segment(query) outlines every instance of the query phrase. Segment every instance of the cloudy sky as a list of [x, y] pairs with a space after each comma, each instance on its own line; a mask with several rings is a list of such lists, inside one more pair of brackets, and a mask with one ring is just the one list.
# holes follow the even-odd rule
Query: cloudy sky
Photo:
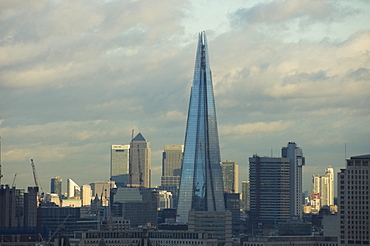
[[2, 183], [12, 184], [15, 173], [17, 187], [33, 186], [33, 180], [30, 159], [34, 159], [39, 179], [44, 191], [50, 191], [50, 178], [57, 175], [65, 180], [71, 178], [80, 185], [109, 178], [110, 146], [114, 144], [129, 144], [132, 129], [141, 134], [152, 144], [152, 185], [158, 185], [161, 169], [161, 154], [165, 144], [183, 144], [198, 33], [203, 30], [207, 32], [217, 111], [222, 160], [234, 160], [240, 165], [240, 180], [248, 179], [248, 158], [255, 154], [263, 156], [280, 156], [281, 147], [286, 146], [289, 141], [295, 141], [303, 150], [306, 160], [304, 171], [304, 190], [310, 189], [311, 174], [322, 174], [329, 164], [337, 170], [345, 166], [344, 157], [370, 153], [370, 3], [365, 0], [342, 1], [308, 0], [232, 1], [214, 0], [210, 1], [162, 0], [155, 1], [127, 0], [36, 0], [32, 1], [2, 0], [0, 4], [0, 133], [2, 140]]

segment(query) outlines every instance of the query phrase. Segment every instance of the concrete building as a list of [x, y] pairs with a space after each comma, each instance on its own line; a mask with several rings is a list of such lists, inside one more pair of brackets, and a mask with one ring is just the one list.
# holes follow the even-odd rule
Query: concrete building
[[339, 246], [338, 239], [335, 237], [313, 236], [267, 236], [265, 237], [250, 237], [242, 243], [242, 246], [290, 246], [294, 245], [305, 246]]
[[188, 227], [188, 231], [201, 232], [207, 232], [212, 233], [214, 237], [219, 241], [219, 245], [230, 246], [232, 245], [232, 216], [230, 210], [220, 211], [195, 211], [193, 210], [189, 212]]
[[131, 172], [131, 176], [129, 179], [129, 186], [136, 187], [143, 187], [150, 188], [151, 184], [151, 153], [150, 142], [146, 141], [146, 140], [140, 132], [132, 140], [130, 144], [130, 168], [129, 172]]
[[221, 163], [222, 172], [224, 188], [224, 191], [229, 191], [237, 193], [239, 192], [239, 167], [235, 162], [228, 160]]
[[312, 175], [312, 186], [311, 201], [311, 205], [314, 213], [315, 212], [319, 212], [322, 206], [334, 206], [334, 170], [330, 165], [325, 171], [326, 173], [320, 176], [316, 174]]
[[370, 154], [366, 155], [354, 156], [346, 160], [346, 169], [341, 169], [338, 175], [338, 199], [340, 222], [337, 226], [340, 226], [340, 244], [349, 246], [354, 245], [370, 245], [369, 209], [370, 195], [369, 197], [370, 179]]
[[115, 183], [118, 187], [122, 187], [127, 185], [129, 181], [129, 153], [130, 145], [112, 145], [111, 148], [111, 156], [110, 173], [111, 181], [114, 181]]
[[24, 189], [17, 189], [14, 187], [11, 188], [7, 185], [0, 185], [0, 231], [5, 232], [11, 232], [15, 234], [25, 232], [32, 232], [36, 229], [37, 223], [37, 197], [38, 187], [29, 187], [26, 193]]
[[[116, 186], [114, 181], [95, 181], [94, 183], [90, 183], [90, 185], [92, 192], [92, 197], [94, 197], [95, 199], [96, 195], [99, 199], [109, 201], [110, 197], [110, 192], [112, 188], [116, 188], [118, 186]], [[108, 204], [104, 205], [102, 206], [108, 206]]]
[[249, 167], [250, 193], [250, 219], [255, 229], [260, 226], [276, 229], [278, 222], [284, 222], [291, 218], [291, 211], [290, 196], [291, 188], [290, 184], [291, 172], [290, 166], [291, 162], [289, 158], [267, 157], [262, 157], [255, 155], [249, 159], [250, 166]]
[[125, 245], [129, 246], [130, 245], [146, 246], [153, 245], [168, 245], [191, 246], [197, 245], [212, 246], [218, 246], [218, 240], [212, 237], [211, 233], [203, 232], [177, 231], [171, 231], [163, 230], [159, 231], [145, 230], [123, 230], [121, 231], [95, 231], [77, 232], [75, 238], [79, 240], [79, 246], [95, 246], [104, 245], [108, 246]]
[[122, 217], [127, 220], [129, 220], [132, 227], [145, 226], [157, 226], [158, 199], [158, 191], [152, 189], [141, 187], [120, 187], [113, 190], [113, 203], [111, 207], [112, 215], [115, 217]]

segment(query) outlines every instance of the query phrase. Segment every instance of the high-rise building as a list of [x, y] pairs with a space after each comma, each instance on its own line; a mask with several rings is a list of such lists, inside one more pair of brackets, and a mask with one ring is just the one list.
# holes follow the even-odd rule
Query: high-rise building
[[262, 157], [255, 155], [249, 159], [250, 166], [249, 167], [250, 193], [250, 218], [253, 225], [262, 224], [263, 227], [276, 228], [278, 222], [284, 222], [290, 218], [290, 194], [291, 190], [290, 185], [290, 158], [266, 157]]
[[370, 195], [369, 197], [370, 181], [370, 154], [366, 155], [354, 156], [347, 160], [346, 169], [341, 169], [338, 175], [338, 199], [340, 219], [340, 241], [341, 245], [351, 246], [352, 245], [369, 245], [370, 241], [369, 212]]
[[224, 190], [229, 192], [229, 191], [237, 193], [239, 192], [238, 186], [239, 182], [239, 174], [238, 169], [239, 171], [239, 167], [235, 162], [228, 160], [226, 161], [221, 163], [222, 171], [223, 178]]
[[205, 32], [200, 32], [199, 37], [196, 58], [193, 85], [191, 91], [187, 123], [184, 148], [184, 157], [183, 161], [180, 185], [179, 199], [177, 211], [177, 222], [184, 223], [188, 223], [188, 215], [189, 211], [225, 211], [223, 192], [224, 190], [220, 162], [220, 154], [216, 114], [211, 73], [208, 54], [208, 46]]
[[82, 206], [87, 206], [91, 205], [92, 194], [92, 190], [90, 185], [86, 184], [81, 187], [81, 194]]
[[143, 187], [150, 188], [151, 184], [151, 152], [150, 143], [145, 139], [141, 133], [138, 133], [132, 140], [130, 144], [130, 163], [131, 167], [130, 168], [131, 176], [129, 182], [130, 186], [139, 187]]
[[164, 150], [162, 154], [162, 168], [161, 185], [157, 188], [164, 191], [171, 192], [173, 201], [172, 208], [177, 208], [178, 195], [179, 191], [180, 179], [182, 162], [183, 158], [183, 153], [184, 145], [165, 145]]
[[112, 145], [111, 148], [111, 159], [110, 172], [111, 180], [115, 182], [118, 187], [122, 187], [127, 185], [129, 181], [129, 149], [130, 145]]
[[55, 177], [51, 179], [51, 193], [56, 194], [58, 194], [60, 198], [62, 194], [62, 178], [58, 177], [60, 176], [55, 176]]
[[162, 154], [162, 176], [168, 177], [169, 176], [180, 176], [181, 174], [181, 168], [183, 157], [183, 152], [184, 146], [182, 145], [164, 145], [164, 150]]
[[289, 158], [290, 160], [290, 202], [291, 210], [290, 208], [291, 218], [301, 218], [302, 214], [302, 168], [305, 164], [305, 159], [303, 155], [302, 149], [297, 146], [295, 142], [289, 142], [287, 146], [282, 148], [282, 158]]
[[[98, 197], [99, 199], [103, 199], [104, 197], [104, 200], [109, 201], [112, 187], [113, 188], [114, 188], [118, 187], [116, 186], [114, 181], [95, 181], [94, 183], [90, 183], [90, 185], [92, 192], [92, 197]], [[105, 206], [109, 205], [107, 204], [103, 205]]]
[[76, 184], [72, 179], [68, 179], [67, 182], [67, 197], [70, 198], [78, 198], [79, 200], [81, 193], [80, 194], [80, 189], [79, 185]]
[[326, 206], [333, 206], [334, 204], [334, 170], [330, 165], [326, 170], [325, 174], [320, 176], [316, 174], [312, 175], [312, 183], [311, 204], [312, 208], [317, 212], [320, 211], [321, 207]]
[[245, 211], [249, 211], [250, 209], [250, 181], [244, 180], [242, 182], [242, 209]]

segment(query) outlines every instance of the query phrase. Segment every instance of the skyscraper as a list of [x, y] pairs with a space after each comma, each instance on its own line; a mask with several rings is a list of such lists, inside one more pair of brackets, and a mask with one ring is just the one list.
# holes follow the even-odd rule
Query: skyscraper
[[184, 145], [165, 145], [164, 150], [162, 154], [162, 169], [161, 184], [159, 188], [161, 190], [168, 191], [172, 193], [172, 197], [173, 201], [172, 208], [177, 208], [177, 205], [179, 189], [181, 170], [183, 155]]
[[225, 211], [222, 174], [220, 163], [220, 154], [215, 105], [214, 99], [211, 73], [208, 54], [208, 46], [205, 32], [201, 32], [199, 35], [193, 82], [190, 98], [186, 131], [184, 149], [184, 156], [181, 176], [179, 198], [177, 213], [177, 222], [184, 223], [188, 223], [188, 214], [190, 210], [197, 211]]
[[141, 133], [138, 133], [132, 140], [130, 144], [130, 155], [131, 169], [130, 185], [136, 187], [140, 186], [150, 188], [151, 182], [151, 152], [150, 143], [143, 137]]
[[81, 194], [80, 191], [80, 186], [75, 183], [72, 179], [68, 179], [67, 182], [67, 197], [70, 198], [77, 198], [79, 199]]
[[302, 168], [305, 164], [305, 159], [303, 155], [302, 149], [297, 146], [295, 142], [289, 142], [287, 146], [282, 148], [282, 158], [290, 158], [290, 187], [291, 191], [290, 196], [290, 202], [291, 208], [290, 210], [291, 214], [291, 218], [300, 218], [302, 214], [302, 197], [301, 199], [302, 193]]
[[242, 182], [242, 202], [243, 206], [242, 207], [244, 211], [249, 211], [250, 209], [250, 181], [244, 180]]
[[370, 183], [370, 154], [366, 155], [354, 156], [347, 160], [346, 169], [342, 169], [338, 174], [338, 199], [340, 218], [340, 223], [336, 226], [340, 226], [340, 245], [344, 245], [348, 246], [355, 245], [369, 245], [370, 240], [369, 213], [369, 203], [370, 199], [369, 195]]
[[111, 148], [111, 180], [115, 182], [118, 187], [122, 187], [128, 184], [129, 178], [128, 167], [129, 169], [129, 145], [112, 145]]
[[58, 194], [60, 198], [61, 197], [62, 191], [62, 178], [58, 177], [60, 176], [55, 176], [55, 177], [51, 179], [51, 193]]
[[235, 163], [237, 162], [229, 161], [230, 160], [221, 163], [223, 179], [224, 189], [225, 191], [229, 191], [237, 193], [239, 192], [238, 190], [239, 178], [238, 180], [239, 175], [238, 171], [239, 169], [237, 164]]
[[181, 172], [181, 168], [183, 157], [183, 152], [184, 146], [182, 145], [164, 145], [164, 150], [162, 154], [162, 176], [168, 177], [169, 176], [180, 176]]

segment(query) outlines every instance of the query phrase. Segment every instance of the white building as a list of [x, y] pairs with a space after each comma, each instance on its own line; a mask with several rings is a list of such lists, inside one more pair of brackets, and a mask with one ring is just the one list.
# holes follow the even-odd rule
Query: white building
[[68, 179], [67, 182], [67, 197], [70, 198], [78, 198], [79, 200], [80, 196], [80, 188], [72, 179]]

